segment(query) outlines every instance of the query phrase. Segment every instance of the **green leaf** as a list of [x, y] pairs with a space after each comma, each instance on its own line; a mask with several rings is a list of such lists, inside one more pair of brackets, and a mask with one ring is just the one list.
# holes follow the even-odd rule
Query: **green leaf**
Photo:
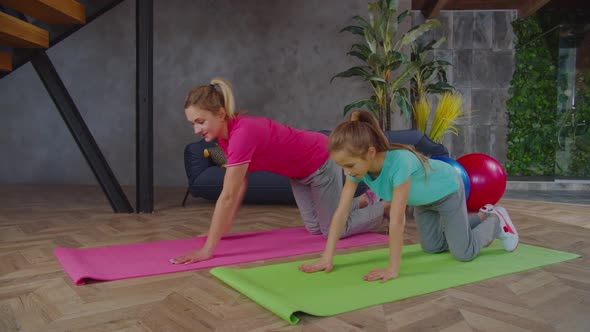
[[357, 43], [352, 45], [351, 50], [357, 50], [364, 54], [368, 57], [371, 52], [368, 46], [363, 44], [359, 44]]
[[379, 115], [378, 109], [378, 106], [375, 102], [375, 104], [367, 104], [366, 106], [373, 114], [377, 119]]
[[397, 9], [398, 7], [398, 0], [383, 0], [384, 9], [385, 8], [390, 9], [392, 8]]
[[375, 76], [367, 78], [367, 80], [372, 81], [384, 83], [387, 83], [383, 78]]
[[397, 60], [399, 61], [395, 61], [389, 64], [387, 69], [391, 71], [394, 71], [398, 69], [403, 63], [401, 60]]
[[409, 10], [405, 10], [405, 11], [398, 15], [397, 19], [397, 23], [399, 24], [402, 23], [405, 18], [410, 15], [410, 11]]
[[426, 32], [434, 28], [442, 26], [438, 20], [434, 19], [428, 19], [423, 23], [419, 25], [414, 27], [407, 32], [403, 35], [400, 42], [402, 46], [408, 45], [408, 44], [412, 43]]
[[343, 115], [346, 116], [348, 112], [354, 109], [365, 107], [370, 108], [368, 109], [372, 110], [371, 108], [375, 109], [377, 106], [375, 100], [371, 98], [366, 98], [368, 99], [361, 99], [349, 104], [345, 106], [343, 111]]
[[[397, 11], [394, 9], [389, 9], [386, 15], [384, 31], [383, 39], [389, 43], [391, 43], [397, 32], [398, 26], [398, 22], [395, 17], [395, 15]], [[389, 49], [384, 50], [389, 52]]]
[[376, 53], [377, 51], [377, 40], [375, 39], [375, 35], [371, 30], [373, 29], [365, 29], [364, 33], [365, 41], [367, 44], [369, 48], [372, 53]]
[[347, 26], [341, 29], [340, 32], [344, 32], [345, 31], [350, 32], [354, 34], [364, 36], [364, 31], [362, 27], [358, 26], [350, 25], [352, 26]]
[[339, 73], [332, 77], [330, 81], [331, 82], [336, 78], [357, 77], [362, 77], [366, 79], [372, 76], [372, 74], [368, 71], [367, 67], [364, 67], [357, 66], [350, 68], [347, 70]]
[[435, 40], [431, 40], [431, 41], [425, 44], [426, 45], [418, 44], [418, 45], [416, 50], [412, 52], [413, 56], [414, 54], [417, 56], [422, 54], [433, 49], [433, 44], [434, 46], [437, 41]]
[[386, 56], [386, 60], [387, 62], [400, 61], [404, 62], [404, 63], [408, 61], [408, 59], [407, 55], [401, 52], [397, 51], [390, 51], [392, 52], [388, 52]]
[[395, 101], [399, 107], [401, 112], [405, 117], [407, 123], [410, 120], [411, 116], [411, 108], [409, 100], [405, 96], [399, 95], [395, 96]]
[[406, 55], [400, 52], [396, 51], [390, 51], [386, 56], [385, 63], [388, 64], [387, 70], [393, 71], [397, 70], [402, 64], [406, 63], [408, 59]]
[[404, 88], [401, 88], [397, 90], [397, 93], [402, 96], [406, 98], [407, 99], [409, 98], [409, 94], [408, 89], [407, 90], [404, 86]]
[[405, 63], [409, 61], [409, 59], [407, 55], [403, 53], [398, 52], [396, 52], [401, 54], [401, 60]]
[[362, 29], [365, 30], [369, 28], [370, 26], [370, 24], [362, 17], [358, 15], [355, 15], [353, 18], [353, 20], [357, 21], [357, 22]]
[[429, 84], [426, 89], [428, 93], [443, 93], [449, 91], [453, 91], [454, 87], [445, 82], [438, 82], [434, 84]]
[[394, 79], [390, 85], [390, 90], [395, 91], [401, 88], [413, 77], [414, 77], [419, 70], [419, 64], [415, 62], [410, 62], [401, 74], [395, 79]]
[[431, 62], [432, 66], [441, 67], [451, 66], [453, 65], [449, 62], [445, 60], [438, 60]]
[[381, 57], [376, 53], [371, 53], [368, 58], [367, 62], [370, 68], [371, 67], [375, 73], [381, 73], [383, 70], [383, 61]]
[[[439, 69], [437, 75], [438, 80], [443, 82], [447, 82], [446, 70]], [[454, 87], [453, 88], [454, 90]]]
[[444, 37], [442, 37], [432, 45], [432, 49], [436, 49], [440, 47], [441, 45], [447, 41], [447, 38], [443, 36]]
[[348, 55], [356, 57], [360, 59], [360, 60], [367, 61], [367, 55], [362, 53], [363, 52], [355, 51], [350, 51], [346, 54]]
[[369, 22], [371, 26], [375, 28], [380, 26], [381, 24], [381, 8], [379, 3], [375, 2], [376, 3], [368, 3], [368, 12]]
[[432, 68], [426, 67], [421, 70], [421, 77], [423, 81], [428, 81], [434, 73], [434, 68]]

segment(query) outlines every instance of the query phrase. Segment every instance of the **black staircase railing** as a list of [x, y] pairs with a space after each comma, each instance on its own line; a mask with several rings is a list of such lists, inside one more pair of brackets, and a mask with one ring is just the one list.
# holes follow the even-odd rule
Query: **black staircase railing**
[[[53, 46], [66, 38], [94, 20], [110, 10], [125, 0], [87, 0], [85, 1], [77, 0], [86, 7], [86, 24], [82, 25], [50, 25], [38, 20], [32, 18], [28, 18], [29, 22], [48, 31], [50, 36], [49, 47]], [[45, 50], [39, 49], [15, 49], [12, 51], [13, 61], [12, 60], [13, 70], [10, 72], [0, 72], [0, 79], [8, 75], [21, 66], [29, 62], [35, 55]], [[7, 13], [18, 17], [19, 15], [9, 8], [4, 8], [0, 5], [0, 9]]]
[[[153, 212], [153, 0], [136, 0], [136, 58], [137, 64], [136, 87], [136, 176], [137, 212]], [[12, 53], [13, 61], [13, 71], [30, 61], [35, 69], [94, 174], [115, 212], [134, 212], [132, 207], [90, 132], [44, 49], [14, 49]], [[47, 30], [50, 36], [49, 47], [58, 43], [83, 27], [85, 25], [63, 26], [49, 25], [0, 6], [0, 10]], [[86, 8], [86, 25], [125, 0], [77, 0]], [[0, 72], [0, 79], [9, 74]]]

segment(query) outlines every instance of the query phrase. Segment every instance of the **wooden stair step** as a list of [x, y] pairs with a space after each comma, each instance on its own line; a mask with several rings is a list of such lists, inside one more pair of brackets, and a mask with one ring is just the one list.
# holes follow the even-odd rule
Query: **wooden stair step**
[[83, 5], [76, 1], [72, 0], [0, 0], [0, 4], [13, 9], [24, 14], [42, 21], [49, 24], [85, 24], [86, 19], [85, 8]]
[[12, 71], [12, 59], [11, 54], [4, 52], [0, 52], [0, 71]]
[[48, 48], [49, 44], [49, 35], [48, 31], [4, 13], [0, 12], [0, 45], [2, 45], [14, 48]]

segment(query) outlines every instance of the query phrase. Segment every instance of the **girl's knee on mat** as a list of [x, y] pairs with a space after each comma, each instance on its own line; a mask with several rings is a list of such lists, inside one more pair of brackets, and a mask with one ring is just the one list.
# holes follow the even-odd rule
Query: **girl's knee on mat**
[[461, 252], [452, 252], [451, 250], [451, 255], [458, 261], [463, 262], [467, 262], [471, 261], [477, 257], [477, 253]]
[[435, 254], [447, 251], [447, 249], [448, 249], [444, 243], [439, 245], [433, 244], [427, 244], [423, 243], [421, 244], [422, 250], [426, 253], [431, 254]]

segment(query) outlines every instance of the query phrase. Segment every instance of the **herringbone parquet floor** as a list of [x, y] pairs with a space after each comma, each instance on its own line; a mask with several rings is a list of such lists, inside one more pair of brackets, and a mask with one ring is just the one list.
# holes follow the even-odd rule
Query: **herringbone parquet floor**
[[[190, 200], [186, 208], [178, 206], [183, 194], [183, 188], [156, 189], [156, 212], [152, 214], [113, 214], [100, 188], [87, 186], [1, 186], [0, 191], [0, 331], [338, 331], [590, 331], [590, 206], [506, 200], [502, 202], [511, 213], [525, 243], [581, 254], [581, 259], [503, 277], [410, 299], [377, 306], [333, 317], [313, 317], [304, 315], [300, 324], [291, 326], [211, 276], [206, 270], [77, 286], [73, 285], [53, 256], [52, 250], [58, 246], [89, 247], [191, 237], [206, 232], [214, 204], [200, 200]], [[296, 206], [243, 206], [232, 232], [239, 232], [299, 226], [300, 220]], [[416, 243], [416, 230], [410, 220], [406, 235], [406, 243]], [[309, 258], [316, 255], [309, 255], [243, 265], [250, 266]], [[133, 191], [128, 191], [128, 197], [134, 197]]]

